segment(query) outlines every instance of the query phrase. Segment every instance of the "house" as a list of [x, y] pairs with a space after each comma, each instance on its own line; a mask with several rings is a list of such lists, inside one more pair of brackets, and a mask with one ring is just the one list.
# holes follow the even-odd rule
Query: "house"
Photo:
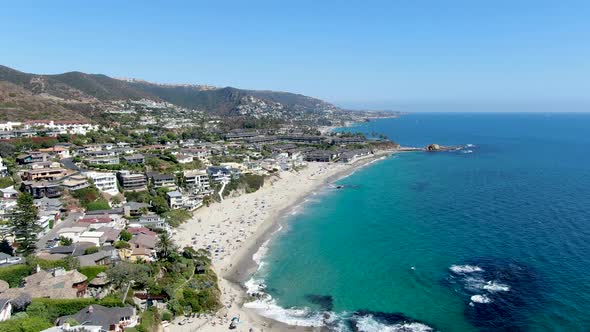
[[96, 246], [100, 246], [102, 245], [101, 240], [102, 235], [103, 236], [104, 232], [100, 231], [85, 231], [79, 235], [77, 243], [78, 242], [87, 242], [92, 243]]
[[114, 156], [114, 157], [93, 158], [90, 158], [86, 159], [87, 164], [92, 165], [117, 165], [121, 162], [120, 161], [119, 157]]
[[88, 227], [90, 229], [97, 229], [103, 227], [111, 227], [115, 226], [114, 220], [107, 214], [97, 215], [94, 214], [90, 215], [86, 215], [77, 221], [77, 224], [84, 227]]
[[138, 317], [135, 308], [130, 306], [122, 307], [115, 307], [111, 308], [98, 305], [92, 305], [79, 311], [78, 313], [71, 315], [59, 317], [56, 322], [57, 325], [61, 325], [71, 320], [74, 320], [85, 325], [101, 326], [104, 331], [115, 332], [123, 332], [125, 328], [130, 328], [136, 326], [138, 323]]
[[123, 155], [122, 160], [128, 164], [132, 165], [136, 165], [143, 164], [145, 161], [144, 155], [142, 154], [132, 154], [134, 155], [124, 156]]
[[231, 173], [230, 169], [226, 167], [216, 166], [211, 166], [207, 168], [207, 173], [211, 179], [214, 183], [226, 183], [230, 181], [231, 179]]
[[157, 236], [157, 233], [145, 227], [130, 227], [126, 230], [130, 233], [135, 236], [141, 234], [142, 234], [153, 237]]
[[103, 246], [114, 245], [114, 244], [119, 238], [121, 231], [122, 230], [111, 227], [102, 227], [97, 230], [103, 233], [103, 234], [100, 239], [100, 241]]
[[186, 186], [189, 188], [197, 189], [197, 191], [201, 192], [210, 190], [210, 185], [209, 176], [205, 170], [194, 170], [190, 171], [184, 171], [184, 175]]
[[141, 247], [146, 248], [151, 250], [155, 249], [157, 242], [157, 237], [154, 235], [150, 235], [142, 233], [138, 234], [132, 238], [129, 242], [131, 245], [137, 248]]
[[45, 169], [58, 168], [62, 165], [58, 162], [52, 161], [47, 161], [43, 162], [36, 162], [28, 164], [28, 166], [29, 168], [34, 170], [37, 169]]
[[99, 129], [99, 125], [92, 125], [92, 124], [79, 121], [65, 121], [43, 120], [31, 120], [25, 122], [24, 127], [28, 129], [29, 128], [37, 128], [54, 131], [60, 134], [73, 134], [86, 135], [90, 131], [94, 131]]
[[89, 187], [89, 183], [87, 178], [83, 176], [77, 175], [68, 178], [62, 182], [62, 187], [70, 191], [74, 191]]
[[12, 131], [22, 126], [24, 124], [21, 122], [17, 122], [7, 121], [9, 122], [4, 122], [0, 123], [0, 131]]
[[345, 163], [352, 162], [358, 158], [364, 156], [371, 154], [371, 151], [368, 149], [360, 149], [356, 150], [348, 151], [342, 153], [340, 156], [340, 161]]
[[8, 299], [0, 299], [0, 322], [5, 321], [11, 318], [12, 310], [12, 304], [10, 300]]
[[178, 191], [170, 191], [172, 192], [167, 192], [166, 195], [169, 207], [172, 209], [179, 209], [183, 207], [184, 205], [183, 194]]
[[61, 237], [63, 237], [71, 239], [74, 243], [79, 242], [80, 242], [79, 239], [81, 234], [88, 230], [88, 227], [75, 226], [73, 227], [66, 227], [59, 230], [58, 235]]
[[278, 139], [285, 141], [291, 142], [302, 143], [316, 144], [321, 143], [324, 139], [324, 137], [320, 136], [316, 136], [294, 135], [288, 135], [286, 136], [279, 136]]
[[194, 158], [192, 156], [183, 154], [178, 154], [175, 156], [178, 162], [178, 163], [183, 164], [187, 164], [193, 162]]
[[2, 199], [16, 199], [18, 196], [19, 192], [15, 189], [14, 190], [14, 186], [10, 186], [5, 188], [0, 188], [0, 194], [2, 195]]
[[117, 179], [115, 173], [105, 172], [85, 172], [85, 176], [93, 181], [94, 185], [102, 192], [109, 193], [107, 194], [115, 195], [119, 193], [117, 185]]
[[92, 150], [88, 151], [85, 153], [86, 157], [91, 158], [113, 158], [118, 156], [118, 155], [117, 151], [113, 150], [101, 150], [99, 147], [99, 150]]
[[149, 173], [148, 172], [148, 176], [152, 184], [155, 188], [175, 188], [176, 186], [175, 180], [176, 180], [174, 174]]
[[191, 156], [194, 158], [201, 159], [199, 160], [204, 160], [210, 156], [211, 154], [209, 150], [205, 148], [191, 148], [189, 149], [182, 149], [180, 152], [185, 155]]
[[124, 248], [119, 250], [119, 256], [121, 260], [133, 262], [149, 262], [154, 260], [154, 251], [150, 249], [142, 247], [132, 247], [130, 248]]
[[21, 176], [23, 180], [29, 181], [52, 180], [60, 179], [66, 175], [66, 170], [62, 168], [43, 168], [41, 169], [25, 170]]
[[32, 195], [36, 199], [40, 199], [45, 197], [50, 198], [56, 198], [62, 196], [62, 187], [57, 183], [46, 181], [35, 182], [33, 181], [24, 181], [21, 186], [23, 191], [28, 193]]
[[76, 270], [67, 271], [62, 268], [58, 268], [48, 271], [42, 270], [37, 266], [37, 272], [29, 276], [24, 278], [24, 288], [14, 288], [10, 289], [11, 295], [25, 293], [34, 298], [71, 299], [85, 296], [87, 286], [87, 277]]
[[166, 221], [162, 218], [156, 214], [152, 213], [150, 214], [144, 215], [140, 217], [136, 222], [135, 220], [135, 224], [142, 228], [149, 227], [147, 228], [158, 229], [168, 230], [171, 228], [170, 227]]
[[202, 199], [194, 195], [184, 195], [178, 191], [167, 192], [167, 198], [168, 204], [171, 209], [186, 209], [191, 211], [196, 209], [202, 206]]
[[81, 256], [78, 256], [77, 258], [81, 267], [107, 265], [111, 263], [111, 259], [112, 255], [109, 251], [102, 250], [95, 253]]
[[305, 161], [312, 162], [328, 162], [332, 161], [334, 157], [334, 153], [332, 151], [320, 150], [315, 150], [305, 154]]
[[124, 216], [129, 217], [137, 217], [142, 215], [144, 210], [150, 209], [151, 205], [147, 203], [133, 202], [128, 202], [123, 205]]
[[331, 141], [331, 145], [335, 145], [358, 144], [366, 141], [365, 137], [361, 136], [354, 136], [350, 137], [340, 137], [332, 138]]
[[20, 164], [28, 164], [36, 162], [45, 162], [50, 160], [50, 155], [46, 153], [32, 152], [33, 153], [24, 154], [17, 156], [16, 161]]
[[117, 172], [117, 176], [122, 188], [126, 191], [142, 190], [146, 190], [147, 180], [145, 174], [135, 173], [125, 170]]
[[71, 157], [70, 152], [71, 151], [67, 148], [58, 146], [48, 148], [44, 149], [39, 149], [38, 152], [47, 153], [55, 155], [60, 159], [69, 158]]

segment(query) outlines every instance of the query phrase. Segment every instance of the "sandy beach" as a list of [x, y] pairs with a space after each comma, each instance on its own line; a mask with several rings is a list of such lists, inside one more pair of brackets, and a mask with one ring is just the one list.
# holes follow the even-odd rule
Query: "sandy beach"
[[191, 246], [196, 249], [205, 248], [212, 252], [213, 267], [219, 277], [219, 285], [222, 292], [221, 301], [225, 308], [215, 314], [189, 320], [185, 325], [178, 325], [178, 319], [164, 330], [173, 331], [228, 331], [231, 317], [239, 317], [241, 322], [235, 331], [319, 331], [321, 328], [291, 326], [260, 316], [250, 309], [243, 307], [247, 295], [242, 283], [258, 268], [252, 257], [260, 247], [277, 229], [279, 220], [313, 192], [367, 164], [376, 159], [392, 153], [383, 151], [357, 160], [349, 164], [337, 163], [310, 163], [300, 171], [283, 172], [268, 179], [262, 188], [256, 192], [227, 198], [221, 202], [195, 211], [191, 220], [179, 227], [175, 232], [174, 237], [177, 244], [182, 247]]

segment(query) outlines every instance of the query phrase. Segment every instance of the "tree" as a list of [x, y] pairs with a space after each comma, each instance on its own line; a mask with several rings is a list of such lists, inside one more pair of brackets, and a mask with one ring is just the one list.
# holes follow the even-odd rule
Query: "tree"
[[163, 259], [167, 259], [171, 254], [171, 253], [175, 252], [177, 248], [173, 241], [172, 237], [166, 232], [161, 234], [160, 233], [156, 249], [156, 251], [159, 257]]
[[13, 248], [7, 239], [2, 239], [4, 240], [0, 241], [0, 252], [10, 255], [12, 255], [14, 254], [14, 250]]
[[15, 150], [15, 146], [9, 143], [5, 142], [0, 142], [0, 156], [4, 158], [11, 157], [13, 156], [16, 149]]
[[121, 230], [120, 237], [121, 241], [123, 241], [127, 242], [132, 239], [132, 234], [128, 231], [127, 230], [123, 230], [122, 232]]
[[32, 196], [26, 192], [19, 195], [17, 202], [17, 206], [14, 214], [10, 219], [10, 227], [15, 238], [14, 242], [18, 245], [17, 249], [17, 253], [27, 255], [33, 253], [36, 248], [37, 236], [43, 230], [37, 223], [37, 209], [34, 205]]
[[62, 246], [69, 246], [73, 244], [73, 240], [70, 238], [62, 236], [60, 236], [59, 239], [59, 244]]
[[122, 262], [107, 270], [106, 273], [109, 279], [117, 288], [121, 288], [126, 287], [132, 280], [136, 286], [144, 286], [149, 282], [150, 278], [150, 268], [146, 265], [134, 263], [126, 262]]

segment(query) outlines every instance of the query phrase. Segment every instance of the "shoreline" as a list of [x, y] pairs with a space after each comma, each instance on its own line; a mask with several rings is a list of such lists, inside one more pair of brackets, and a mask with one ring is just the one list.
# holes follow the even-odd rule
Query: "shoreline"
[[[395, 150], [383, 150], [346, 164], [334, 163], [309, 163], [307, 167], [296, 173], [281, 174], [281, 178], [265, 184], [258, 192], [247, 194], [234, 198], [230, 197], [203, 210], [197, 210], [189, 221], [178, 229], [175, 239], [181, 246], [199, 244], [210, 239], [211, 229], [216, 229], [219, 235], [212, 243], [226, 243], [233, 251], [221, 257], [213, 257], [213, 269], [217, 273], [221, 292], [221, 301], [224, 307], [216, 313], [197, 319], [193, 323], [182, 326], [174, 325], [171, 331], [227, 331], [230, 318], [239, 316], [245, 329], [239, 326], [238, 330], [249, 331], [250, 327], [254, 331], [322, 331], [323, 327], [312, 327], [289, 325], [261, 315], [254, 309], [244, 307], [249, 298], [244, 284], [259, 268], [253, 257], [280, 229], [282, 223], [286, 221], [292, 210], [302, 204], [310, 194], [334, 182], [344, 178], [364, 167], [399, 152]], [[245, 241], [236, 240], [236, 236], [243, 236]], [[230, 240], [239, 241], [239, 245], [232, 245]], [[255, 221], [244, 224], [250, 218]], [[235, 227], [243, 227], [236, 233]], [[229, 227], [220, 228], [227, 223]], [[188, 240], [193, 231], [195, 235]], [[202, 218], [207, 218], [203, 224]]]

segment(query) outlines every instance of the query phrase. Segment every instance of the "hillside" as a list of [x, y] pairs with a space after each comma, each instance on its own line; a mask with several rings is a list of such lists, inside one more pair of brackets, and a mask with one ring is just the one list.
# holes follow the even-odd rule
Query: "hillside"
[[[53, 114], [60, 117], [88, 117], [90, 109], [99, 112], [105, 110], [111, 101], [149, 99], [155, 101], [165, 101], [181, 107], [224, 116], [262, 114], [266, 116], [286, 116], [304, 113], [321, 113], [327, 110], [339, 110], [335, 106], [321, 100], [303, 95], [284, 92], [246, 90], [229, 87], [217, 88], [195, 85], [166, 85], [137, 80], [114, 79], [105, 75], [75, 72], [53, 75], [39, 75], [22, 72], [0, 65], [0, 82], [12, 83], [0, 85], [0, 90], [6, 90], [20, 88], [19, 94], [21, 107], [17, 118], [34, 118]], [[10, 117], [9, 113], [3, 112]]]

